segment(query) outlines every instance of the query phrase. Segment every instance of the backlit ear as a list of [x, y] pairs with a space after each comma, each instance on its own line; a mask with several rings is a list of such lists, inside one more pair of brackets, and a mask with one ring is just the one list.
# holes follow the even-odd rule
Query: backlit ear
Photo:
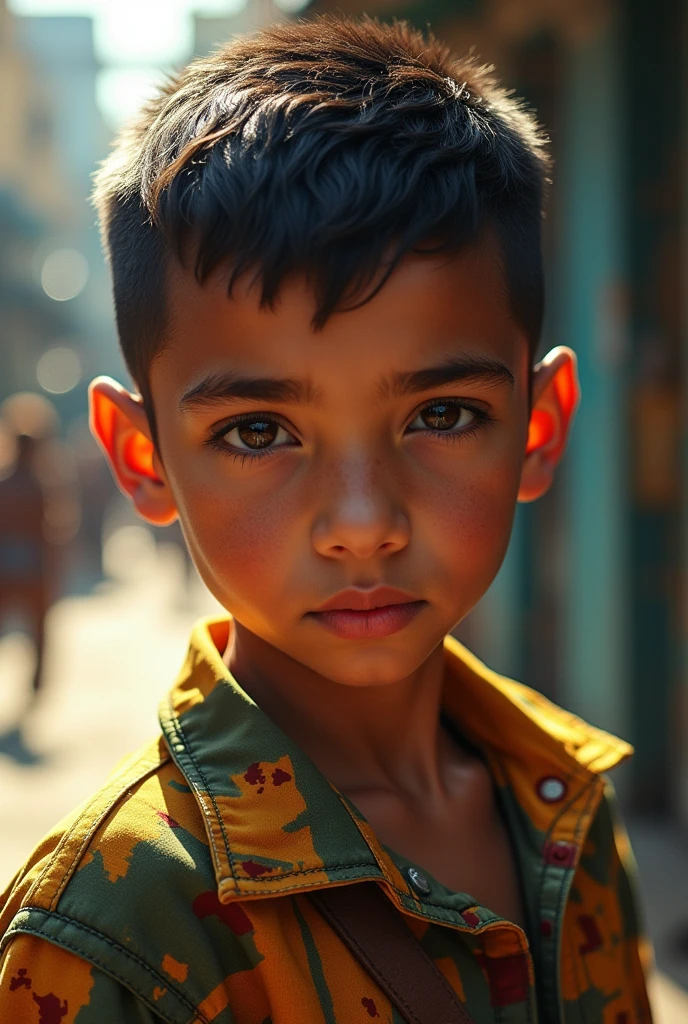
[[551, 486], [556, 468], [564, 453], [580, 396], [576, 355], [569, 347], [559, 346], [550, 351], [534, 369], [533, 386], [533, 399], [525, 459], [522, 471], [518, 500], [525, 503], [541, 497]]
[[139, 515], [154, 525], [167, 525], [177, 518], [177, 509], [162, 466], [151, 439], [149, 423], [140, 396], [132, 394], [111, 378], [98, 377], [91, 384], [89, 390], [90, 424], [92, 433], [103, 450], [119, 488], [131, 499]]

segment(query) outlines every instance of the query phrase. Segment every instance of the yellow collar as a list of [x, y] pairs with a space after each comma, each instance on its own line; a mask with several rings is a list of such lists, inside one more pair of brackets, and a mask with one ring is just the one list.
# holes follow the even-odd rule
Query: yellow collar
[[[221, 656], [229, 641], [230, 618], [201, 620], [193, 630], [188, 655], [175, 687], [160, 707], [161, 723], [170, 751], [195, 794], [204, 819], [215, 864], [220, 899], [253, 898], [357, 879], [375, 879], [385, 882], [392, 900], [414, 914], [462, 926], [457, 909], [461, 895], [438, 892], [421, 902], [401, 870], [356, 808], [326, 780], [304, 752], [269, 719], [233, 678]], [[597, 775], [633, 753], [629, 745], [567, 713], [527, 687], [491, 671], [452, 637], [445, 640], [446, 670], [442, 708], [465, 735], [482, 749], [498, 786], [508, 787], [537, 832], [563, 844], [582, 831], [581, 794], [602, 794]], [[596, 800], [586, 800], [587, 814], [593, 813]]]

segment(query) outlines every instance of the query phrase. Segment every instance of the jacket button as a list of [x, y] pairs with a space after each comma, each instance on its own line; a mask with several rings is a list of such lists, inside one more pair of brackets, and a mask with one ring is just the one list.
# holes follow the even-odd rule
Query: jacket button
[[538, 794], [543, 801], [547, 803], [554, 803], [560, 801], [565, 796], [567, 789], [566, 783], [561, 778], [550, 776], [552, 777], [546, 777], [540, 780], [537, 785], [537, 790]]
[[428, 895], [430, 892], [430, 886], [426, 878], [417, 868], [409, 867], [406, 872], [409, 879], [414, 889], [421, 895]]
[[544, 860], [547, 864], [563, 868], [572, 868], [576, 862], [577, 848], [575, 844], [566, 842], [549, 840], [544, 844], [543, 851]]

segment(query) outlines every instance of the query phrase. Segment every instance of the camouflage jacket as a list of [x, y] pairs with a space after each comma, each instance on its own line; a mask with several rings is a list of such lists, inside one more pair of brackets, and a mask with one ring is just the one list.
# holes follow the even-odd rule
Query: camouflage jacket
[[527, 687], [493, 673], [456, 641], [447, 638], [444, 712], [481, 751], [490, 768], [517, 859], [526, 906], [528, 934], [463, 893], [450, 890], [380, 842], [362, 815], [240, 688], [221, 660], [230, 625], [226, 619], [196, 626], [182, 675], [161, 708], [162, 737], [124, 763], [99, 793], [65, 820], [37, 847], [1, 901], [0, 1020], [5, 1024], [324, 1024], [400, 1023], [396, 1010], [304, 894], [319, 887], [374, 879], [465, 1004], [476, 1024], [645, 1024], [651, 1021], [644, 978], [647, 949], [638, 932], [632, 855], [604, 772], [632, 752], [628, 745], [564, 712]]

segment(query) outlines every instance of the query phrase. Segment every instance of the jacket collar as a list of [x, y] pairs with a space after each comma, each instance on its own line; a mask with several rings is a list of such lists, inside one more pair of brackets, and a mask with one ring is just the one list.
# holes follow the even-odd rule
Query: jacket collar
[[[231, 675], [220, 654], [227, 646], [232, 620], [225, 618], [198, 622], [192, 634], [187, 657], [176, 684], [160, 707], [160, 720], [170, 752], [192, 788], [202, 812], [216, 872], [219, 898], [224, 902], [312, 889], [324, 884], [370, 879], [385, 883], [389, 895], [399, 907], [422, 916], [456, 923], [457, 906], [434, 899], [434, 911], [421, 902], [398, 865], [354, 806], [327, 781], [301, 749], [266, 716]], [[534, 827], [552, 840], [567, 839], [573, 826], [562, 812], [562, 794], [589, 788], [599, 774], [633, 753], [630, 745], [581, 721], [523, 685], [492, 672], [454, 638], [445, 639], [446, 667], [443, 710], [485, 753], [498, 785], [509, 786]]]

